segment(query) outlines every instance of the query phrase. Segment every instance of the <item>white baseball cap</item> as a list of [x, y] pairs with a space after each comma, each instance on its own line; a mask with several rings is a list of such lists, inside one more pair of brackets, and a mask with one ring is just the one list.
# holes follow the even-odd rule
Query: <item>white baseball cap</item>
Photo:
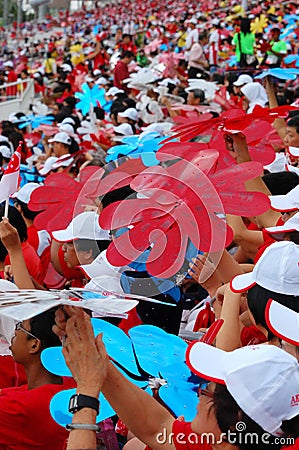
[[114, 96], [120, 93], [124, 93], [124, 91], [116, 87], [112, 87], [106, 92], [106, 96]]
[[52, 156], [48, 158], [45, 163], [39, 170], [39, 174], [43, 176], [47, 175], [53, 168], [52, 165], [56, 162], [58, 158], [54, 156]]
[[4, 67], [8, 67], [13, 68], [14, 66], [14, 65], [12, 61], [7, 61], [3, 63]]
[[245, 274], [238, 275], [231, 280], [230, 285], [232, 290], [239, 293], [246, 291], [257, 284], [266, 289], [274, 292], [289, 295], [297, 295], [299, 291], [299, 246], [292, 242], [288, 241], [275, 242], [266, 249], [254, 267], [253, 271]]
[[66, 72], [72, 72], [73, 69], [72, 69], [71, 65], [70, 65], [66, 63], [65, 63], [60, 66], [63, 71]]
[[7, 159], [11, 158], [13, 152], [12, 151], [11, 147], [8, 143], [0, 142], [0, 154], [1, 154], [3, 158], [7, 158]]
[[74, 129], [72, 125], [68, 123], [61, 123], [59, 124], [58, 125], [58, 126], [60, 130], [61, 133], [63, 131], [70, 135], [73, 135], [74, 133]]
[[101, 75], [101, 71], [99, 69], [95, 69], [93, 72], [94, 77], [95, 76], [97, 76]]
[[288, 342], [296, 346], [299, 346], [299, 313], [271, 299], [270, 299], [267, 304], [265, 312], [265, 316], [266, 322], [269, 328], [275, 335]]
[[67, 167], [71, 165], [73, 163], [74, 159], [72, 155], [70, 154], [65, 154], [58, 158], [53, 162], [52, 166], [52, 170], [55, 170], [61, 167]]
[[74, 218], [71, 222], [66, 229], [62, 230], [54, 231], [52, 234], [55, 240], [59, 242], [69, 242], [75, 240], [81, 239], [98, 240], [111, 240], [108, 230], [104, 230], [99, 226], [98, 219], [99, 215], [94, 212], [83, 212]]
[[233, 84], [233, 85], [238, 87], [241, 86], [246, 85], [244, 84], [252, 83], [253, 81], [252, 77], [246, 74], [241, 74], [238, 78]]
[[66, 145], [71, 145], [72, 141], [71, 142], [71, 138], [66, 132], [62, 131], [55, 134], [56, 135], [47, 142], [51, 143], [58, 142], [58, 143], [62, 143]]
[[119, 134], [126, 136], [133, 135], [133, 130], [130, 124], [126, 123], [122, 123], [121, 125], [117, 126], [113, 126], [114, 131]]
[[67, 117], [63, 119], [58, 125], [58, 127], [62, 124], [68, 124], [75, 125], [75, 120], [71, 117]]
[[119, 112], [118, 115], [123, 118], [127, 118], [133, 120], [133, 121], [137, 121], [138, 119], [138, 111], [134, 108], [129, 108], [122, 112]]
[[31, 195], [33, 191], [41, 186], [40, 184], [32, 182], [29, 182], [20, 188], [19, 191], [18, 191], [11, 195], [12, 198], [15, 198], [26, 204], [28, 204], [30, 200]]
[[221, 384], [225, 384], [228, 390], [241, 409], [266, 432], [277, 436], [281, 435], [281, 425], [284, 420], [289, 420], [299, 414], [299, 404], [298, 400], [299, 390], [299, 367], [297, 359], [283, 350], [273, 345], [246, 346], [230, 352], [226, 352], [202, 342], [194, 342], [187, 348], [186, 357], [187, 364], [191, 370], [201, 377]]
[[278, 240], [282, 240], [287, 232], [299, 231], [299, 213], [297, 213], [283, 224], [282, 226], [270, 227], [265, 229], [274, 239]]
[[93, 79], [92, 77], [87, 75], [84, 80], [86, 82], [90, 82], [95, 83], [94, 77]]
[[108, 261], [106, 254], [106, 250], [103, 250], [91, 264], [85, 265], [80, 265], [81, 268], [88, 277], [92, 279], [96, 278], [100, 276], [113, 277], [119, 277], [126, 270], [133, 270], [127, 266], [119, 266], [121, 267], [111, 265]]
[[108, 83], [107, 79], [103, 77], [100, 77], [100, 78], [96, 80], [95, 84], [100, 85], [107, 85]]
[[299, 209], [299, 185], [296, 186], [296, 187], [286, 194], [285, 195], [281, 195], [269, 196], [269, 197], [271, 204], [271, 208], [277, 211], [283, 212], [292, 211], [298, 209]]
[[299, 157], [299, 147], [295, 147], [292, 146], [288, 147], [289, 151], [290, 154], [295, 157]]

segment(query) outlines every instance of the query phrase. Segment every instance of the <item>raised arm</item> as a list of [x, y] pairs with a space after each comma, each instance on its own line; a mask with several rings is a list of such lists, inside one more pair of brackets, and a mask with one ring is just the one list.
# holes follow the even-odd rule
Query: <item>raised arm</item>
[[9, 254], [15, 284], [17, 285], [19, 289], [35, 289], [35, 286], [29, 274], [23, 255], [22, 251], [21, 244], [17, 230], [10, 224], [8, 218], [3, 218], [0, 224], [0, 238], [3, 244], [6, 248]]

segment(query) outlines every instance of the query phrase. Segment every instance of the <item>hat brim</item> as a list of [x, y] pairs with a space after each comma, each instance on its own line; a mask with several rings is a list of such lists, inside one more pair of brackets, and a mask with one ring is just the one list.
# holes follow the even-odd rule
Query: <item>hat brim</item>
[[299, 314], [292, 310], [271, 299], [268, 302], [266, 307], [265, 314], [266, 322], [269, 328], [275, 335], [284, 340], [298, 347], [299, 341]]
[[58, 242], [70, 242], [77, 239], [71, 232], [70, 229], [66, 228], [68, 229], [53, 231], [52, 234], [53, 238]]
[[241, 293], [246, 291], [255, 285], [256, 285], [256, 281], [254, 279], [253, 272], [248, 272], [250, 273], [246, 273], [238, 275], [231, 280], [230, 285], [231, 290], [236, 293]]
[[297, 209], [288, 199], [285, 195], [277, 195], [273, 196], [269, 196], [269, 197], [271, 204], [271, 208], [276, 211], [281, 212], [286, 212], [293, 211]]
[[281, 226], [266, 228], [265, 229], [269, 235], [270, 234], [275, 240], [283, 240], [285, 233], [296, 231], [299, 231], [295, 229], [297, 228], [291, 227], [287, 227], [287, 221], [286, 224], [282, 226]]
[[188, 346], [186, 353], [186, 363], [192, 372], [201, 377], [208, 380], [212, 381], [216, 383], [225, 384], [224, 380], [225, 378], [225, 373], [223, 363], [222, 365], [223, 358], [226, 352], [217, 348], [202, 342], [194, 342]]
[[289, 148], [289, 152], [292, 156], [297, 157], [299, 157], [299, 147], [294, 147], [290, 146]]

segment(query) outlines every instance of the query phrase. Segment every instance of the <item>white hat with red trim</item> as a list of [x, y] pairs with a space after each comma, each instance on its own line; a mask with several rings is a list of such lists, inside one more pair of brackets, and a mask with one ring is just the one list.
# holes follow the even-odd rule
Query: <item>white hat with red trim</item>
[[111, 240], [110, 234], [107, 230], [103, 230], [99, 225], [98, 220], [99, 215], [94, 212], [83, 212], [75, 217], [67, 227], [66, 229], [54, 231], [52, 234], [55, 240], [59, 242], [70, 242], [74, 240], [82, 239], [95, 240]]
[[297, 157], [299, 156], [299, 147], [293, 147], [291, 146], [287, 149], [289, 149], [289, 152], [292, 156]]
[[186, 355], [186, 362], [190, 369], [199, 376], [217, 383], [225, 384], [228, 390], [239, 406], [246, 414], [267, 432], [273, 435], [281, 435], [281, 425], [284, 420], [288, 420], [299, 414], [299, 366], [296, 358], [277, 347], [270, 345], [248, 346], [229, 352], [224, 351], [201, 342], [195, 342], [188, 347]]
[[292, 211], [298, 209], [299, 209], [299, 185], [296, 186], [296, 187], [286, 194], [285, 195], [281, 195], [269, 196], [271, 204], [271, 208], [277, 211]]
[[238, 275], [231, 280], [230, 285], [232, 290], [239, 293], [246, 291], [257, 284], [264, 288], [274, 292], [289, 295], [297, 295], [299, 291], [299, 246], [292, 242], [288, 241], [281, 241], [270, 245], [264, 252], [254, 267], [253, 271], [245, 274]]
[[274, 239], [278, 240], [282, 240], [287, 232], [299, 231], [299, 213], [297, 213], [283, 224], [282, 226], [270, 227], [265, 229]]
[[265, 312], [265, 316], [267, 324], [269, 328], [275, 335], [288, 342], [294, 345], [299, 346], [299, 314], [293, 310], [271, 299], [270, 299], [267, 304]]

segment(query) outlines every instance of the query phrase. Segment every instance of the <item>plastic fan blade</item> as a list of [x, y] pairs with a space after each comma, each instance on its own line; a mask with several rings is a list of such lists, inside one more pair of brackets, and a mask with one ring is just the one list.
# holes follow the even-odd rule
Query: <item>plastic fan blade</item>
[[154, 245], [151, 251], [150, 256], [146, 264], [147, 271], [153, 276], [158, 277], [167, 278], [176, 274], [181, 268], [184, 262], [187, 244], [188, 242], [188, 236], [181, 233], [178, 225], [175, 222], [172, 227], [164, 234], [155, 239]]
[[103, 333], [103, 341], [107, 352], [110, 358], [111, 358], [131, 373], [137, 376], [140, 376], [136, 363], [135, 357], [133, 352], [131, 340], [128, 337], [122, 330], [106, 321], [99, 319], [91, 319], [94, 331], [96, 337], [99, 333]]
[[56, 375], [65, 376], [71, 377], [72, 375], [70, 371], [65, 362], [64, 356], [63, 356], [61, 347], [50, 347], [43, 350], [41, 354], [41, 361], [44, 367], [50, 372]]
[[139, 154], [141, 158], [143, 163], [146, 167], [153, 166], [159, 164], [159, 160], [156, 157], [156, 156], [155, 152], [141, 152], [143, 153]]
[[[59, 392], [53, 397], [50, 403], [50, 412], [54, 420], [60, 425], [64, 427], [68, 424], [72, 422], [72, 413], [68, 412], [68, 408], [70, 397], [76, 393], [76, 389], [72, 389]], [[97, 423], [110, 417], [116, 414], [113, 409], [110, 405], [105, 398], [101, 392], [99, 397], [100, 405], [100, 411], [96, 418]]]
[[252, 143], [256, 143], [265, 137], [266, 134], [270, 132], [273, 128], [270, 123], [266, 121], [260, 120], [261, 121], [256, 121], [252, 123], [243, 130], [243, 133], [246, 137], [246, 139], [249, 146]]
[[137, 223], [141, 221], [147, 221], [165, 215], [166, 211], [161, 208], [150, 199], [130, 199], [128, 200], [115, 202], [103, 209], [99, 218], [99, 222], [101, 227], [108, 230], [112, 229], [116, 229]]
[[210, 176], [211, 181], [217, 188], [217, 190], [226, 190], [231, 192], [237, 188], [239, 190], [244, 190], [244, 182], [250, 179], [255, 178], [261, 174], [263, 169], [261, 163], [253, 161], [251, 162], [247, 162], [235, 165], [225, 170], [216, 173]]
[[184, 420], [188, 421], [192, 421], [196, 415], [196, 408], [198, 404], [198, 397], [196, 392], [191, 388], [195, 386], [190, 383], [190, 388], [184, 384], [183, 385], [178, 382], [178, 385], [168, 384], [164, 385], [160, 387], [159, 392], [159, 396], [162, 400], [174, 414], [177, 417], [184, 415]]
[[185, 356], [187, 345], [182, 339], [177, 336], [169, 334], [160, 328], [150, 325], [141, 325], [131, 328], [129, 331], [129, 335], [133, 343], [133, 345], [138, 362], [142, 370], [155, 377], [159, 377], [159, 371], [175, 364], [183, 363]]
[[271, 204], [268, 196], [262, 193], [256, 192], [245, 192], [233, 192], [235, 193], [222, 192], [220, 195], [224, 208], [227, 213], [236, 215], [245, 216], [257, 215], [262, 214], [270, 208]]
[[218, 319], [210, 326], [208, 330], [203, 336], [200, 340], [200, 342], [203, 342], [209, 345], [212, 345], [217, 336], [217, 335], [221, 328], [224, 322], [224, 319]]

